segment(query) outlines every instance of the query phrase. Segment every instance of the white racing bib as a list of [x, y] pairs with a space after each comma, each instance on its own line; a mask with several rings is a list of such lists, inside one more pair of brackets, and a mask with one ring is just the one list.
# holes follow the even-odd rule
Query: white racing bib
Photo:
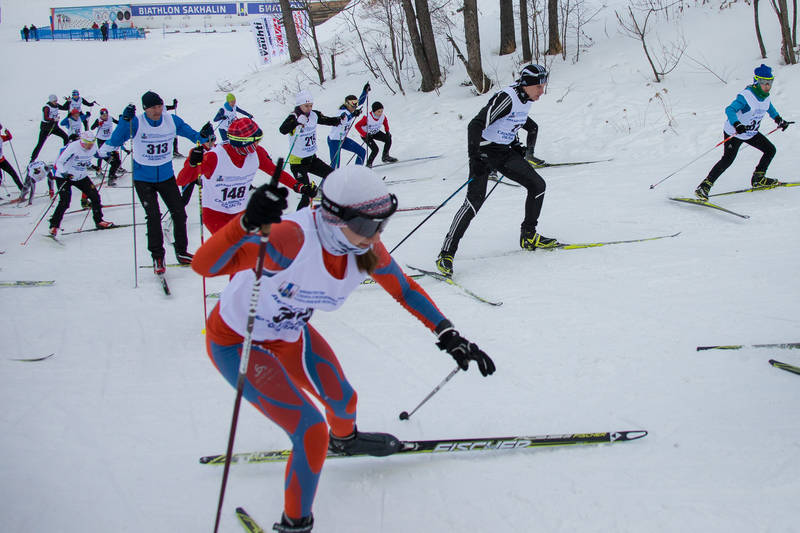
[[512, 109], [508, 114], [488, 125], [482, 132], [483, 139], [499, 144], [503, 144], [507, 145], [513, 142], [516, 138], [517, 132], [527, 121], [528, 115], [532, 102], [522, 103], [513, 88], [507, 87], [503, 91], [511, 97], [512, 103]]
[[133, 157], [136, 162], [144, 166], [160, 166], [173, 160], [172, 142], [176, 135], [176, 127], [171, 114], [163, 113], [161, 123], [157, 126], [151, 126], [143, 114], [139, 115], [137, 131], [133, 139]]
[[235, 166], [222, 145], [217, 145], [211, 150], [217, 155], [217, 164], [213, 175], [206, 178], [203, 183], [202, 207], [220, 212], [235, 214], [243, 211], [249, 198], [249, 187], [258, 169], [259, 164], [257, 152], [246, 155], [242, 169]]

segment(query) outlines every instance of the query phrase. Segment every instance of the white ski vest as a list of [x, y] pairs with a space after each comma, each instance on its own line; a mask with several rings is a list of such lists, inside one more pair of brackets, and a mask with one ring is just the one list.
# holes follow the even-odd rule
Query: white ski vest
[[172, 161], [173, 153], [172, 142], [176, 136], [176, 127], [172, 115], [167, 113], [162, 114], [161, 123], [157, 126], [151, 126], [144, 113], [138, 116], [138, 127], [133, 139], [133, 159], [142, 166], [159, 166]]
[[244, 211], [249, 195], [249, 187], [259, 166], [258, 154], [254, 152], [246, 156], [242, 168], [236, 167], [222, 145], [217, 145], [211, 151], [217, 155], [217, 164], [213, 174], [205, 179], [203, 183], [202, 206], [206, 208], [225, 213], [234, 214]]
[[29, 164], [26, 170], [26, 175], [34, 181], [37, 182], [41, 181], [47, 174], [47, 165], [42, 161], [34, 161]]
[[[291, 156], [301, 159], [314, 155], [317, 151], [316, 136], [316, 132], [318, 121], [318, 115], [313, 111], [309, 113], [308, 122], [302, 127], [295, 141], [294, 137], [290, 137], [290, 146], [294, 140]], [[298, 125], [297, 132], [301, 126]]]
[[499, 144], [503, 144], [507, 145], [511, 143], [516, 139], [517, 131], [524, 125], [527, 120], [532, 101], [522, 103], [516, 93], [516, 90], [511, 87], [507, 87], [502, 91], [512, 98], [512, 109], [508, 114], [488, 125], [482, 132], [483, 139]]
[[237, 107], [235, 104], [230, 112], [224, 106], [222, 107], [225, 117], [220, 121], [219, 129], [226, 130], [230, 127], [231, 123], [237, 118]]
[[[736, 135], [736, 138], [746, 140], [755, 136], [759, 131], [760, 123], [770, 106], [771, 99], [768, 95], [763, 101], [759, 101], [757, 97], [749, 90], [746, 89], [739, 93], [747, 102], [750, 108], [746, 113], [737, 112], [737, 117], [740, 122], [748, 128], [745, 133]], [[735, 134], [736, 130], [726, 117], [724, 128], [725, 133], [729, 136]]]
[[340, 122], [340, 124], [331, 128], [330, 133], [329, 131], [328, 139], [340, 142], [344, 139], [356, 117], [345, 109], [341, 109], [340, 111], [344, 111], [346, 115], [344, 122]]
[[82, 123], [80, 119], [76, 120], [68, 116], [67, 135], [80, 135], [82, 127]]
[[96, 144], [92, 144], [90, 149], [84, 149], [81, 145], [80, 141], [74, 141], [65, 148], [58, 157], [55, 164], [56, 172], [57, 176], [63, 178], [65, 174], [72, 174], [71, 181], [77, 181], [84, 178], [88, 174], [88, 170], [97, 153], [97, 148]]
[[114, 127], [114, 122], [110, 119], [102, 122], [97, 128], [96, 139], [106, 141], [111, 137]]
[[77, 100], [70, 98], [69, 101], [69, 108], [68, 112], [69, 112], [73, 109], [78, 109], [80, 113], [81, 110], [82, 112], [82, 101], [80, 98]]
[[369, 112], [367, 116], [366, 126], [365, 128], [367, 133], [371, 135], [379, 132], [383, 126], [385, 119], [385, 114], [381, 114], [380, 118], [375, 117], [372, 112]]
[[[296, 341], [315, 310], [332, 311], [340, 307], [348, 297], [366, 277], [366, 273], [359, 271], [354, 254], [348, 254], [346, 272], [343, 280], [335, 279], [327, 270], [323, 262], [323, 253], [313, 218], [313, 210], [302, 209], [283, 217], [300, 225], [304, 234], [304, 243], [297, 256], [288, 268], [269, 277], [265, 273], [261, 279], [261, 288], [252, 337], [254, 341], [279, 340], [290, 342]], [[226, 324], [241, 336], [245, 337], [249, 305], [255, 274], [253, 270], [246, 270], [237, 273], [222, 293], [220, 303], [220, 314]]]

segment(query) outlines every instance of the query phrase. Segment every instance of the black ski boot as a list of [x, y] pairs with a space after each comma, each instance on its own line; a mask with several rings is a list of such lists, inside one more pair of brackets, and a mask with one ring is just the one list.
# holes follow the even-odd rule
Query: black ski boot
[[337, 437], [330, 433], [329, 448], [330, 452], [340, 453], [346, 455], [359, 455], [384, 456], [390, 455], [402, 449], [402, 444], [395, 436], [385, 433], [377, 433], [359, 432], [356, 427], [352, 434], [343, 438]]
[[521, 228], [520, 244], [521, 248], [527, 250], [554, 248], [559, 245], [558, 239], [546, 237], [540, 234], [535, 229]]
[[765, 172], [757, 171], [752, 174], [751, 180], [751, 184], [753, 188], [774, 186], [779, 183], [777, 179], [765, 177]]
[[280, 533], [306, 533], [312, 531], [313, 525], [313, 514], [298, 520], [294, 520], [287, 517], [284, 512], [280, 523], [275, 523], [272, 529]]
[[382, 162], [387, 163], [394, 163], [398, 161], [398, 159], [393, 157], [388, 154], [383, 154], [382, 157]]
[[453, 273], [453, 260], [454, 256], [443, 251], [442, 251], [437, 258], [435, 263], [439, 271], [444, 275], [448, 277], [452, 277]]
[[704, 201], [708, 201], [709, 195], [710, 190], [714, 183], [706, 179], [695, 189], [695, 194], [697, 198]]

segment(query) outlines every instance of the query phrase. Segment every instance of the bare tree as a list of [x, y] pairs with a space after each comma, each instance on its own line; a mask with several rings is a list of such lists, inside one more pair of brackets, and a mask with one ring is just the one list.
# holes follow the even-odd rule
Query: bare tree
[[464, 7], [463, 12], [467, 52], [467, 72], [478, 94], [482, 94], [488, 91], [492, 84], [490, 79], [484, 74], [482, 66], [481, 57], [478, 15], [477, 0], [464, 0]]
[[522, 59], [526, 63], [531, 62], [532, 56], [530, 42], [530, 36], [528, 14], [528, 0], [519, 0], [519, 14], [521, 33]]
[[[781, 30], [782, 43], [781, 44], [781, 50], [783, 58], [786, 64], [793, 64], [797, 63], [796, 55], [793, 46], [793, 42], [791, 29], [789, 23], [787, 0], [769, 0], [778, 18]], [[795, 9], [796, 12], [796, 4]]]
[[313, 24], [309, 5], [307, 1], [303, 0], [303, 9], [307, 14], [309, 22], [308, 28], [304, 28], [304, 33], [312, 38], [308, 44], [308, 39], [304, 39], [300, 45], [301, 55], [305, 56], [311, 64], [317, 74], [320, 85], [324, 84], [325, 80], [324, 68], [324, 64], [314, 24]]
[[662, 45], [661, 52], [658, 56], [653, 56], [649, 51], [646, 39], [648, 31], [647, 26], [651, 17], [660, 13], [666, 13], [668, 9], [674, 5], [663, 6], [652, 1], [636, 8], [643, 20], [638, 20], [631, 5], [629, 3], [627, 16], [622, 15], [616, 10], [615, 14], [620, 26], [626, 35], [640, 41], [649, 64], [654, 74], [656, 82], [660, 82], [663, 77], [676, 68], [687, 47], [686, 42], [682, 38], [668, 47]]
[[506, 55], [512, 53], [516, 50], [516, 44], [514, 23], [513, 0], [499, 0], [500, 14], [500, 46], [499, 55]]
[[285, 37], [287, 42], [290, 59], [291, 62], [295, 62], [302, 58], [302, 54], [293, 17], [292, 10], [290, 4], [290, 0], [279, 0], [283, 24], [285, 31]]
[[762, 58], [766, 58], [767, 55], [760, 29], [759, 14], [758, 8], [759, 4], [759, 0], [754, 0], [753, 4], [755, 28], [757, 39], [759, 46]]
[[562, 52], [562, 46], [559, 37], [558, 12], [558, 0], [547, 0], [548, 28], [548, 47], [545, 53], [547, 55], [556, 55]]
[[441, 78], [435, 41], [427, 0], [416, 0], [417, 12], [415, 12], [410, 0], [401, 0], [406, 19], [413, 52], [422, 77], [420, 89], [423, 93], [432, 91], [441, 85]]

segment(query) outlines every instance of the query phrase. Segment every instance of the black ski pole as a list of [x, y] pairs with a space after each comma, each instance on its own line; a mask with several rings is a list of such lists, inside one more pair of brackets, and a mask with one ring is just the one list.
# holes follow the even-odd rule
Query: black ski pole
[[390, 250], [390, 254], [393, 252], [404, 242], [418, 229], [440, 209], [451, 199], [463, 188], [473, 180], [470, 178], [466, 181], [455, 191], [437, 207], [421, 222], [413, 229], [396, 245]]
[[[245, 380], [248, 367], [254, 326], [259, 298], [263, 268], [269, 236], [261, 231], [257, 262], [255, 268], [255, 278], [251, 295], [245, 335], [243, 342], [236, 386], [236, 395], [229, 434], [226, 454], [214, 529], [214, 533], [218, 532], [222, 508], [230, 467], [235, 436]], [[283, 159], [279, 158], [270, 183], [271, 188], [277, 187], [278, 181], [283, 168]]]
[[47, 213], [55, 202], [55, 200], [59, 198], [59, 194], [61, 190], [64, 186], [69, 186], [69, 179], [67, 178], [58, 189], [51, 200], [50, 204], [49, 204], [36, 224], [31, 232], [25, 240], [21, 245], [26, 245], [31, 237], [38, 227], [41, 222], [45, 217]]
[[457, 365], [444, 379], [444, 380], [431, 391], [410, 413], [406, 411], [401, 412], [399, 416], [400, 420], [407, 420], [424, 404], [434, 395], [457, 373], [462, 369]]

